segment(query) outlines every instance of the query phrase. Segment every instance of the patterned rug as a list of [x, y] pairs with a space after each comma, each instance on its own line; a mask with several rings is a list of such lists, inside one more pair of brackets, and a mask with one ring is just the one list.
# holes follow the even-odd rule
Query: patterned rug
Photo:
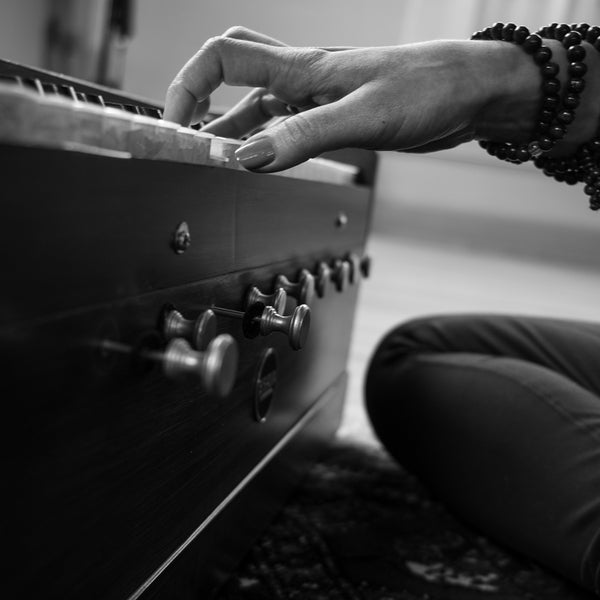
[[337, 440], [330, 452], [309, 472], [302, 485], [276, 519], [255, 544], [238, 570], [221, 592], [217, 600], [484, 600], [590, 600], [595, 597], [578, 589], [527, 560], [512, 554], [465, 527], [428, 495], [415, 479], [404, 471], [378, 447]]

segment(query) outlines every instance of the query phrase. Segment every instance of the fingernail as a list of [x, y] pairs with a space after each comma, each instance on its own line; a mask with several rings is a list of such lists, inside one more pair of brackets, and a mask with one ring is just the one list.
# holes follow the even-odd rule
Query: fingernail
[[236, 158], [245, 169], [254, 169], [263, 167], [273, 162], [275, 155], [273, 147], [269, 139], [263, 138], [258, 140], [250, 142], [240, 147], [235, 153]]

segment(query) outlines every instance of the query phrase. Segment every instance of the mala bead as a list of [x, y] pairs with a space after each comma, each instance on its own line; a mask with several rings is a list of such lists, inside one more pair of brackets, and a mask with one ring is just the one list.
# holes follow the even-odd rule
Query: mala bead
[[558, 64], [552, 61], [552, 50], [543, 44], [543, 37], [537, 33], [531, 33], [528, 28], [510, 23], [497, 22], [491, 26], [475, 33], [471, 36], [471, 40], [498, 40], [515, 44], [521, 47], [527, 54], [531, 55], [534, 62], [539, 68], [542, 80], [541, 86], [542, 98], [540, 104], [540, 111], [537, 121], [533, 139], [526, 143], [521, 144], [503, 143], [487, 141], [484, 147], [488, 153], [502, 160], [507, 160], [511, 162], [525, 162], [538, 155], [551, 149], [556, 140], [564, 137], [564, 132], [556, 129], [564, 126], [560, 123], [555, 123], [555, 114], [560, 105], [561, 82], [557, 77], [559, 70]]
[[[528, 28], [510, 23], [496, 23], [470, 36], [474, 40], [500, 40], [521, 46], [526, 53], [531, 55], [542, 76], [540, 110], [533, 139], [525, 144], [502, 143], [483, 140], [478, 143], [489, 155], [517, 164], [533, 160], [534, 165], [546, 175], [569, 185], [584, 183], [584, 192], [589, 198], [589, 208], [594, 211], [600, 210], [600, 124], [593, 138], [579, 147], [574, 154], [568, 157], [552, 158], [547, 155], [558, 141], [564, 138], [568, 126], [574, 121], [582, 92], [585, 88], [585, 76], [588, 70], [585, 60], [587, 51], [581, 42], [586, 42], [600, 53], [600, 27], [582, 23], [574, 24], [552, 23], [531, 34]], [[545, 39], [552, 39], [560, 42], [566, 53], [568, 77], [562, 95], [558, 64], [552, 61], [552, 50], [543, 44]]]

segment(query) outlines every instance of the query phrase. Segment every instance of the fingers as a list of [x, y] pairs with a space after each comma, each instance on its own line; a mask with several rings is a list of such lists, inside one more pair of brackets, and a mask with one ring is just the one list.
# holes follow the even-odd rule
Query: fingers
[[213, 120], [202, 128], [202, 131], [224, 137], [239, 138], [253, 131], [276, 116], [284, 116], [288, 115], [287, 105], [270, 94], [263, 88], [255, 88], [225, 114]]
[[282, 47], [287, 45], [282, 42], [264, 34], [257, 32], [241, 26], [235, 26], [228, 29], [222, 36], [234, 39], [245, 40], [272, 46], [278, 46]]
[[294, 104], [303, 104], [302, 98], [310, 97], [311, 80], [306, 65], [313, 61], [316, 50], [309, 52], [301, 52], [285, 47], [275, 46], [227, 37], [220, 37], [209, 40], [183, 67], [167, 90], [164, 114], [165, 119], [185, 124], [190, 123], [198, 102], [202, 102], [222, 83], [245, 86], [271, 88], [278, 80], [299, 102], [287, 100]]
[[274, 172], [299, 164], [326, 151], [342, 147], [355, 146], [365, 146], [370, 138], [368, 119], [360, 102], [353, 93], [336, 102], [311, 109], [288, 118], [251, 137], [236, 153], [237, 160], [247, 169], [260, 172]]

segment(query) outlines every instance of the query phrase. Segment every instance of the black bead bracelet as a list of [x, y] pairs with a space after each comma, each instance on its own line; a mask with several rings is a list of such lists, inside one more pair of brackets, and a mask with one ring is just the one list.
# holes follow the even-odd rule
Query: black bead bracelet
[[526, 53], [532, 56], [534, 62], [538, 65], [542, 79], [542, 98], [536, 129], [530, 141], [526, 143], [516, 144], [505, 142], [482, 141], [478, 143], [491, 155], [503, 160], [519, 164], [530, 160], [551, 149], [558, 140], [565, 136], [565, 127], [555, 122], [555, 117], [560, 106], [560, 94], [561, 84], [557, 77], [559, 70], [558, 65], [552, 61], [552, 50], [543, 44], [543, 38], [537, 33], [530, 33], [529, 29], [523, 26], [517, 26], [513, 23], [504, 24], [499, 22], [470, 36], [472, 40], [496, 40], [509, 42], [521, 46]]
[[[521, 46], [534, 60], [539, 67], [542, 78], [542, 98], [539, 115], [533, 137], [528, 143], [519, 144], [484, 141], [478, 142], [488, 153], [501, 159], [518, 164], [533, 159], [534, 164], [548, 176], [571, 185], [581, 182], [585, 183], [584, 192], [589, 196], [590, 208], [596, 211], [600, 209], [600, 123], [594, 138], [580, 146], [574, 154], [567, 157], [553, 158], [546, 155], [565, 135], [567, 126], [574, 121], [581, 94], [585, 88], [586, 52], [581, 42], [588, 42], [600, 53], [600, 27], [593, 27], [585, 23], [568, 25], [553, 23], [531, 34], [527, 28], [511, 24], [495, 23], [494, 25], [474, 34], [471, 39], [508, 41]], [[565, 50], [568, 62], [568, 79], [561, 95], [561, 86], [557, 76], [560, 68], [552, 60], [552, 51], [542, 43], [544, 39], [552, 39], [560, 42]]]
[[[589, 196], [590, 208], [595, 211], [600, 210], [600, 123], [593, 139], [580, 146], [571, 156], [554, 158], [543, 156], [538, 157], [534, 161], [535, 166], [542, 169], [544, 173], [558, 181], [573, 185], [580, 182], [584, 183], [584, 193]], [[571, 25], [553, 23], [538, 32], [542, 37], [559, 40], [566, 50], [569, 63], [569, 82], [567, 86], [567, 95], [563, 98], [563, 103], [571, 102], [575, 96], [577, 105], [580, 94], [585, 87], [584, 76], [587, 70], [585, 63], [585, 49], [580, 42], [588, 42], [600, 53], [600, 27], [592, 27], [585, 23]], [[570, 110], [568, 105], [566, 111]]]

